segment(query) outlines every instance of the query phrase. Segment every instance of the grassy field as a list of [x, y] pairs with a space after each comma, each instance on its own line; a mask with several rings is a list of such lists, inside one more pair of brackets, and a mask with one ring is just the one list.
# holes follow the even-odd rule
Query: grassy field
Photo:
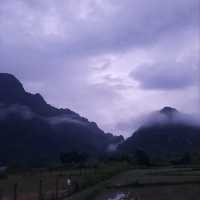
[[79, 194], [72, 197], [71, 199], [67, 198], [66, 200], [129, 200], [190, 200], [200, 200], [200, 169], [196, 168], [160, 168], [158, 169], [136, 169], [127, 171], [122, 173], [99, 185], [89, 189]]
[[[14, 194], [14, 184], [18, 184], [17, 190], [18, 196], [17, 200], [39, 200], [39, 196], [41, 193], [44, 200], [51, 200], [55, 198], [56, 188], [58, 188], [59, 197], [62, 197], [65, 192], [66, 195], [66, 179], [71, 175], [73, 182], [78, 182], [78, 188], [75, 194], [70, 193], [69, 197], [62, 198], [59, 199], [70, 200], [137, 200], [200, 200], [200, 168], [170, 168], [132, 169], [125, 163], [115, 163], [117, 162], [104, 165], [96, 169], [72, 170], [54, 170], [50, 171], [45, 169], [39, 170], [29, 171], [25, 173], [18, 172], [9, 174], [7, 178], [8, 179], [0, 180], [0, 190], [3, 196], [2, 200], [13, 200]], [[117, 196], [122, 198], [118, 199]]]
[[0, 179], [0, 199], [7, 200], [13, 200], [15, 191], [16, 188], [17, 192], [17, 200], [38, 200], [41, 195], [45, 200], [54, 199], [57, 192], [60, 197], [68, 195], [74, 192], [74, 188], [70, 187], [70, 188], [66, 186], [67, 178], [71, 176], [72, 184], [76, 183], [76, 190], [81, 191], [91, 186], [107, 179], [119, 173], [124, 170], [128, 167], [126, 163], [111, 163], [106, 165], [102, 164], [99, 168], [87, 169], [65, 170], [67, 169], [52, 170], [50, 171], [46, 169], [36, 170], [32, 170], [25, 172], [9, 173], [7, 179]]

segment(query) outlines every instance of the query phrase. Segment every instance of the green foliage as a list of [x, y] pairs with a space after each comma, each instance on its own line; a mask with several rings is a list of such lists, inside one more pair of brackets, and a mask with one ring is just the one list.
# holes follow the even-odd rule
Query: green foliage
[[135, 153], [135, 157], [138, 165], [145, 166], [150, 166], [151, 164], [150, 158], [149, 158], [148, 154], [144, 151], [140, 149], [137, 149]]
[[63, 164], [69, 164], [78, 163], [82, 163], [86, 162], [87, 158], [88, 160], [88, 155], [84, 153], [74, 152], [70, 152], [66, 153], [62, 153], [60, 156], [60, 159]]

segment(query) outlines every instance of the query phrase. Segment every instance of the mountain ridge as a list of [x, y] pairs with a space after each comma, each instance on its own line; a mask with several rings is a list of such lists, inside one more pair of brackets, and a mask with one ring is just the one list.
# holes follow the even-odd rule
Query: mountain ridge
[[79, 151], [91, 154], [100, 154], [106, 152], [106, 151], [110, 144], [121, 143], [124, 138], [104, 133], [95, 122], [91, 122], [87, 119], [68, 109], [58, 109], [46, 103], [46, 102], [40, 94], [32, 94], [25, 91], [23, 86], [19, 80], [12, 75], [3, 73], [0, 73], [0, 161], [2, 160], [8, 163], [17, 162], [21, 162], [23, 157], [23, 162], [28, 163], [30, 162], [30, 158], [33, 158], [31, 162], [36, 162], [48, 160], [58, 160], [60, 153], [74, 151]]
[[119, 146], [119, 151], [127, 153], [133, 153], [137, 151], [137, 149], [142, 149], [150, 155], [155, 156], [172, 156], [186, 152], [194, 153], [196, 152], [200, 152], [200, 125], [196, 123], [189, 122], [189, 116], [186, 115], [173, 108], [169, 107], [165, 107], [159, 111], [155, 112], [154, 115], [150, 116], [154, 119], [148, 119], [150, 120], [139, 127], [124, 143]]

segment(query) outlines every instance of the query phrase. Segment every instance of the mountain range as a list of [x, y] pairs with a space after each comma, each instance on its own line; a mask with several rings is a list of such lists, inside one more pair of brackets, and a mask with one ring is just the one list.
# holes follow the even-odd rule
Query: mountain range
[[95, 122], [91, 122], [87, 119], [74, 112], [69, 109], [58, 109], [46, 103], [46, 102], [40, 94], [33, 94], [26, 92], [21, 82], [17, 78], [10, 74], [0, 73], [0, 161], [7, 163], [33, 163], [56, 160], [58, 160], [61, 153], [70, 152], [82, 152], [92, 154], [98, 154], [106, 152], [109, 148], [110, 145], [116, 145], [123, 142], [124, 138], [121, 136], [114, 136], [111, 134], [107, 134], [102, 131]]
[[115, 136], [100, 129], [96, 123], [92, 122], [69, 109], [58, 109], [48, 104], [40, 94], [33, 94], [26, 92], [21, 82], [13, 75], [4, 73], [0, 73], [0, 162], [11, 164], [21, 163], [22, 165], [48, 162], [57, 161], [62, 153], [73, 152], [77, 152], [86, 153], [93, 156], [105, 154], [109, 151], [117, 149], [119, 153], [133, 154], [139, 149], [144, 151], [153, 156], [158, 156], [166, 158], [179, 154], [200, 152], [200, 124], [198, 119], [190, 115], [182, 113], [174, 108], [169, 107], [165, 107], [159, 111], [154, 112], [144, 119], [143, 124], [128, 139], [124, 140], [123, 136]]

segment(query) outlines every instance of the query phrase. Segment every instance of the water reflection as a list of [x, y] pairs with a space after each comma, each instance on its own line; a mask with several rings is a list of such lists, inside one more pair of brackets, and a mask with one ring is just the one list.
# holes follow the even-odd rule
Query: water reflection
[[113, 190], [108, 190], [97, 199], [99, 200], [142, 200], [161, 200], [159, 199], [168, 200], [195, 200], [199, 200], [200, 192], [199, 188], [200, 184], [187, 184], [183, 185], [174, 185], [155, 187], [132, 188], [123, 188], [125, 189], [119, 191]]
[[117, 195], [113, 198], [109, 198], [108, 200], [124, 200], [124, 199], [126, 195], [123, 193], [120, 193], [116, 194]]

